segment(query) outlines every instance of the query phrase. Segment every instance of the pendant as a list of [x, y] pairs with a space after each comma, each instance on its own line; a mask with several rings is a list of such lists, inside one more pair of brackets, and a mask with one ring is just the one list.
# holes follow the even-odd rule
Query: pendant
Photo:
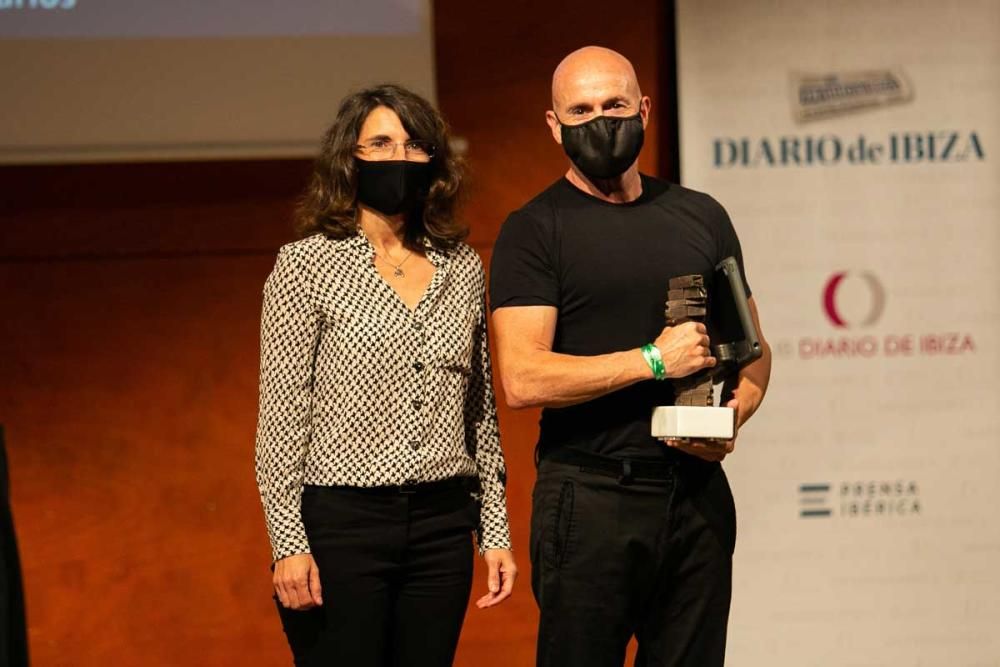
[[404, 273], [402, 269], [398, 267], [397, 266], [394, 270], [394, 276], [399, 277], [403, 277]]

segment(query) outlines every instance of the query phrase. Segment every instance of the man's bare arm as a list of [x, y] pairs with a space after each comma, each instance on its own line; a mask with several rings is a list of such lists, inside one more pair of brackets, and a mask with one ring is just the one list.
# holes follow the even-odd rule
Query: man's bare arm
[[[585, 402], [653, 377], [652, 373], [639, 348], [592, 356], [576, 356], [552, 352], [558, 310], [551, 306], [515, 306], [498, 308], [493, 315], [493, 319], [500, 375], [508, 405], [513, 408], [540, 407], [563, 407]], [[680, 326], [665, 328], [654, 342], [660, 350], [668, 377], [682, 377], [714, 365], [716, 361], [710, 354], [704, 325], [687, 323]]]

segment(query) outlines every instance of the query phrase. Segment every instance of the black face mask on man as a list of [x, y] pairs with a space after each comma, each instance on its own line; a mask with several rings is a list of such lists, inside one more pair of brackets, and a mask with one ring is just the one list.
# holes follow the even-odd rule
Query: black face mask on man
[[566, 153], [575, 166], [587, 177], [593, 179], [610, 179], [619, 176], [627, 170], [638, 157], [644, 141], [644, 129], [640, 113], [628, 117], [608, 116], [602, 115], [577, 125], [566, 125], [560, 120], [562, 144]]
[[357, 172], [357, 197], [359, 202], [385, 215], [395, 215], [408, 212], [418, 206], [426, 199], [432, 180], [432, 165], [428, 162], [418, 162], [403, 160], [372, 161], [356, 158]]

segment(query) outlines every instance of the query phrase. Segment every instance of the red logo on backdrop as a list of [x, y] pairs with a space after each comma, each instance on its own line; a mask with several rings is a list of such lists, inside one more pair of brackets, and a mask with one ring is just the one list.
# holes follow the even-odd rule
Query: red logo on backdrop
[[823, 307], [828, 318], [837, 328], [846, 328], [856, 326], [867, 327], [876, 323], [881, 317], [885, 307], [885, 291], [881, 283], [873, 273], [867, 271], [859, 272], [856, 277], [867, 285], [870, 296], [870, 304], [867, 314], [858, 321], [848, 321], [842, 314], [838, 307], [837, 294], [842, 283], [852, 274], [843, 271], [833, 274], [828, 280], [823, 291]]
[[881, 280], [872, 271], [839, 271], [830, 275], [823, 285], [821, 292], [822, 309], [830, 324], [837, 329], [845, 330], [843, 335], [835, 336], [824, 335], [801, 337], [796, 346], [790, 341], [778, 342], [778, 354], [791, 355], [797, 349], [799, 359], [908, 357], [934, 355], [958, 355], [975, 352], [976, 346], [972, 333], [953, 331], [922, 333], [898, 332], [849, 334], [847, 330], [872, 327], [881, 321], [887, 302], [887, 291]]

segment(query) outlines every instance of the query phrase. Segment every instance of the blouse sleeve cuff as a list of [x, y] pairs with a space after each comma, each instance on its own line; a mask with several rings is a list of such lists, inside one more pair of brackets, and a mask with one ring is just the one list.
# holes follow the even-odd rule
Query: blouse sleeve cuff
[[494, 482], [489, 489], [484, 490], [482, 505], [480, 513], [480, 523], [477, 532], [477, 540], [480, 556], [490, 549], [511, 549], [511, 542], [504, 486], [498, 482]]
[[304, 534], [298, 538], [284, 540], [279, 543], [272, 543], [272, 557], [274, 562], [293, 555], [312, 553], [307, 539]]

